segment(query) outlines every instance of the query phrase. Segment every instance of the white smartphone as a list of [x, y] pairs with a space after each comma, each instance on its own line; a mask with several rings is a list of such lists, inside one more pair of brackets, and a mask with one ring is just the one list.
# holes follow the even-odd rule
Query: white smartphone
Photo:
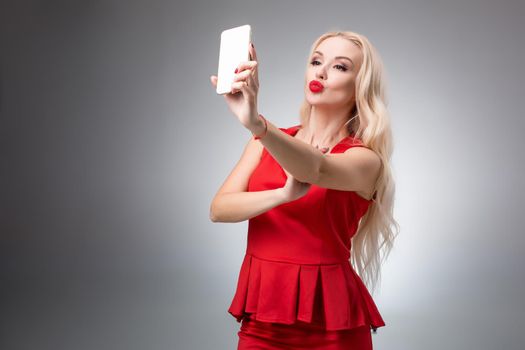
[[220, 46], [218, 70], [216, 90], [217, 94], [223, 94], [230, 93], [235, 71], [240, 62], [249, 60], [249, 47], [251, 40], [251, 25], [243, 25], [222, 31], [220, 39]]

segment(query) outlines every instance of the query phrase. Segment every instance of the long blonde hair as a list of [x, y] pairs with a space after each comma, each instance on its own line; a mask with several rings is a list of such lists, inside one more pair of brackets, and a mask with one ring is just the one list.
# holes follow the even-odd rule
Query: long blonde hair
[[[376, 194], [367, 211], [360, 220], [357, 231], [351, 240], [352, 250], [350, 261], [367, 287], [373, 293], [381, 276], [381, 264], [388, 256], [393, 246], [393, 241], [398, 236], [399, 226], [393, 215], [393, 210], [395, 186], [390, 165], [390, 160], [393, 149], [393, 140], [389, 114], [388, 112], [383, 63], [378, 53], [365, 36], [349, 31], [331, 31], [323, 34], [312, 44], [307, 64], [307, 68], [313, 52], [322, 41], [330, 37], [338, 36], [352, 41], [362, 50], [363, 61], [356, 78], [355, 104], [348, 116], [348, 120], [345, 124], [349, 134], [361, 140], [364, 145], [377, 153], [381, 157], [382, 165], [375, 189]], [[312, 106], [304, 99], [300, 109], [300, 119], [301, 125], [308, 125]], [[381, 259], [380, 255], [382, 247], [384, 253]], [[395, 234], [391, 226], [396, 229]]]

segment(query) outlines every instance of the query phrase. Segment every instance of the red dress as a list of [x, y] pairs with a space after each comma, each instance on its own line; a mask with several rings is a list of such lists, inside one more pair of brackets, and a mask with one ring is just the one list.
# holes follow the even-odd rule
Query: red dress
[[[303, 349], [342, 349], [350, 346], [354, 349], [371, 349], [370, 328], [375, 330], [385, 324], [368, 290], [349, 262], [352, 236], [356, 231], [360, 219], [366, 212], [371, 201], [361, 197], [353, 191], [334, 190], [311, 185], [307, 194], [299, 199], [277, 206], [249, 220], [246, 254], [241, 264], [236, 291], [228, 311], [239, 322], [243, 321], [239, 335], [239, 349], [291, 349], [295, 347]], [[264, 147], [260, 162], [249, 179], [248, 191], [261, 191], [283, 187], [287, 177], [283, 169]], [[348, 136], [338, 142], [329, 153], [341, 153], [350, 147], [363, 146], [359, 139]], [[296, 125], [289, 128], [278, 128], [293, 137], [301, 126]]]

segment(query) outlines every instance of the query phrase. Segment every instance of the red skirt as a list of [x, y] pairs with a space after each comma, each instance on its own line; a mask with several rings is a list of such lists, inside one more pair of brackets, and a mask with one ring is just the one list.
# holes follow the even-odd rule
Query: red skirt
[[371, 331], [369, 326], [363, 326], [345, 330], [325, 330], [322, 323], [308, 323], [300, 321], [290, 325], [287, 324], [264, 322], [246, 317], [242, 321], [240, 329], [238, 333], [239, 340], [237, 350], [280, 350], [284, 349], [291, 350], [299, 349], [332, 350], [372, 350], [372, 344]]

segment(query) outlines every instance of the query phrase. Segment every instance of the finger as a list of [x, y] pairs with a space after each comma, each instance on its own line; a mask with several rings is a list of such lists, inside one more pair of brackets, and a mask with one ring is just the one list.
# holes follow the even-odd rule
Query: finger
[[252, 60], [250, 61], [244, 61], [240, 62], [238, 66], [237, 65], [238, 71], [237, 73], [239, 73], [247, 69], [251, 69], [256, 67], [258, 63], [257, 62], [257, 61]]
[[233, 82], [234, 80], [234, 82], [238, 81], [242, 81], [246, 80], [247, 77], [251, 74], [252, 70], [251, 69], [247, 69], [239, 73], [234, 74]]
[[234, 94], [238, 92], [243, 91], [247, 85], [248, 84], [244, 81], [238, 81], [240, 82], [236, 82], [232, 83], [231, 88], [232, 92], [230, 93]]
[[[250, 50], [250, 56], [252, 61], [258, 62], [257, 54], [256, 53], [253, 43], [250, 43], [249, 52]], [[254, 77], [257, 83], [258, 81], [258, 69], [256, 69], [255, 72]]]
[[242, 71], [237, 73], [234, 77], [234, 81], [246, 81], [248, 86], [250, 86], [253, 88], [258, 89], [259, 83], [258, 84], [257, 71], [257, 67], [258, 63], [255, 61], [248, 61], [244, 62], [248, 67], [245, 66], [245, 70]]
[[258, 89], [258, 85], [256, 81], [254, 80], [253, 75], [251, 70], [247, 70], [237, 75], [238, 75], [238, 77], [234, 77], [234, 82], [242, 82], [246, 83], [242, 86], [240, 90], [244, 91], [244, 95], [251, 100], [254, 96], [256, 96]]
[[216, 87], [217, 83], [217, 76], [213, 75], [211, 75], [210, 78], [210, 80], [213, 86]]
[[250, 55], [251, 59], [252, 60], [257, 61], [257, 56], [253, 43], [250, 43], [249, 50]]

